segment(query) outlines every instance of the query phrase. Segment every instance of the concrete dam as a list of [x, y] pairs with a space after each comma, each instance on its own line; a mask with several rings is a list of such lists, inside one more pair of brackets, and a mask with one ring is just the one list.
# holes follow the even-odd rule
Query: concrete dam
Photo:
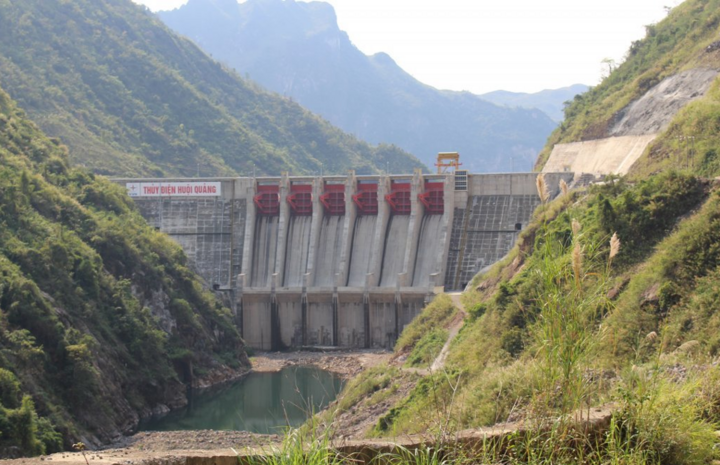
[[[147, 221], [176, 240], [188, 255], [191, 265], [211, 287], [229, 301], [248, 347], [274, 351], [288, 347], [331, 346], [354, 348], [392, 348], [400, 332], [438, 292], [463, 289], [476, 273], [506, 255], [540, 203], [535, 187], [536, 173], [475, 174], [460, 171], [445, 175], [429, 175], [418, 172], [411, 175], [357, 176], [351, 171], [347, 176], [162, 179], [115, 179], [126, 188]], [[544, 173], [552, 197], [557, 195], [561, 178], [570, 184], [574, 173]]]

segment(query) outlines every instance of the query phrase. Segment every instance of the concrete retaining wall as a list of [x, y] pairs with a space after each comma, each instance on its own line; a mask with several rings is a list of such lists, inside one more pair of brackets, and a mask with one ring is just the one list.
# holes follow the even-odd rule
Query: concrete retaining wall
[[637, 161], [651, 142], [656, 138], [657, 134], [650, 135], [614, 137], [589, 141], [555, 145], [551, 154], [543, 170], [545, 172], [552, 172], [565, 171], [598, 175], [603, 174], [618, 174], [623, 175], [627, 173], [632, 165]]

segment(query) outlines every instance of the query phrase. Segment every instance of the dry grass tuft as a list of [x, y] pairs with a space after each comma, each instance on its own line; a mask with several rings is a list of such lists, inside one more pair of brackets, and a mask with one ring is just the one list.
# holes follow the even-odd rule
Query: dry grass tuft
[[583, 259], [583, 255], [582, 248], [579, 241], [576, 241], [572, 252], [572, 266], [576, 285], [579, 289], [582, 279], [581, 275], [582, 271]]
[[573, 236], [577, 238], [582, 228], [581, 222], [580, 224], [576, 219], [572, 219], [572, 226]]
[[546, 182], [543, 174], [539, 174], [536, 179], [536, 186], [538, 194], [542, 202], [547, 202], [549, 199], [549, 195]]
[[611, 260], [618, 254], [620, 250], [621, 242], [618, 237], [616, 231], [611, 238], [610, 243], [610, 252], [609, 259]]

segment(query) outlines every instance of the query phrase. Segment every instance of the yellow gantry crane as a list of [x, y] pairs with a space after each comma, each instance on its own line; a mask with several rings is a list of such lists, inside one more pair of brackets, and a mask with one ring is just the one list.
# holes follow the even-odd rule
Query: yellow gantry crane
[[455, 152], [440, 152], [437, 156], [436, 166], [438, 170], [438, 174], [442, 174], [454, 172], [456, 170], [458, 170], [461, 165], [459, 161], [459, 153]]

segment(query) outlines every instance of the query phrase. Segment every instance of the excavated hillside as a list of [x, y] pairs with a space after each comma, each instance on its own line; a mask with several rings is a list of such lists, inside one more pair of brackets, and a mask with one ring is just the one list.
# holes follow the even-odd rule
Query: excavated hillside
[[565, 169], [580, 172], [625, 174], [630, 173], [646, 174], [681, 165], [677, 153], [683, 152], [682, 166], [700, 165], [711, 146], [717, 142], [715, 132], [705, 124], [715, 118], [716, 93], [714, 84], [720, 67], [720, 55], [716, 42], [720, 38], [718, 2], [710, 0], [688, 0], [672, 10], [663, 21], [647, 27], [647, 37], [632, 44], [625, 61], [597, 86], [575, 98], [565, 109], [566, 119], [550, 138], [537, 163], [546, 172]]
[[706, 96], [719, 71], [717, 69], [695, 68], [666, 78], [649, 90], [642, 96], [615, 114], [615, 121], [607, 132], [608, 137], [571, 143], [556, 144], [543, 168], [544, 172], [572, 171], [579, 173], [608, 174], [627, 174], [649, 146], [670, 124], [680, 110], [690, 103]]

